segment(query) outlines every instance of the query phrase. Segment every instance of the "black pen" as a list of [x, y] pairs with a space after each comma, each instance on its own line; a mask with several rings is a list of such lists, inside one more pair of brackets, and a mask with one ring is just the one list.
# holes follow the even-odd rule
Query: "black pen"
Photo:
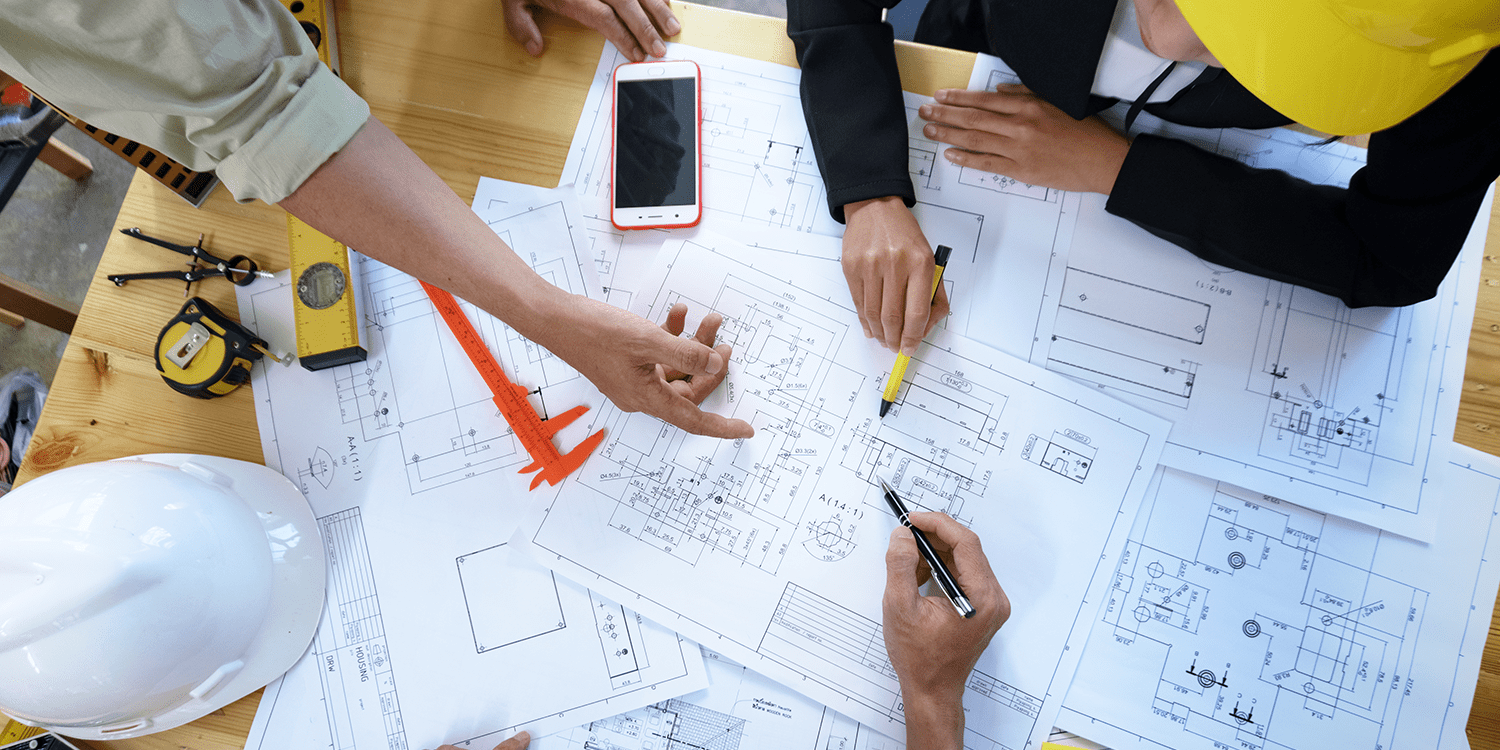
[[910, 522], [908, 510], [893, 488], [888, 485], [883, 478], [876, 477], [880, 482], [886, 501], [900, 522], [911, 531], [923, 558], [931, 569], [933, 578], [953, 605], [960, 616], [970, 618], [974, 616], [975, 611], [964, 593], [923, 532]]

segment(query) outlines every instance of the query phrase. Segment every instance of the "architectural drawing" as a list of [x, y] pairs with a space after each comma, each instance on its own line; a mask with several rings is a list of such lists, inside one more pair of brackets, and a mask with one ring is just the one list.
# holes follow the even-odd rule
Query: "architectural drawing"
[[532, 750], [758, 750], [766, 747], [781, 750], [900, 750], [904, 746], [830, 709], [810, 700], [714, 652], [704, 651], [711, 685], [706, 689], [562, 732], [532, 740]]
[[[1466, 615], [1485, 584], [1477, 579], [1481, 553], [1495, 544], [1491, 527], [1500, 509], [1500, 460], [1466, 450], [1463, 464], [1445, 464], [1443, 475], [1426, 490], [1453, 516], [1490, 521], [1446, 526], [1434, 544], [1426, 545], [1222, 483], [1167, 469], [1157, 476], [1124, 553], [1058, 725], [1110, 746], [1139, 746], [1141, 741], [1186, 750], [1232, 747], [1248, 750], [1308, 750], [1333, 746], [1361, 750], [1436, 744], [1454, 690], [1467, 678], [1455, 671], [1454, 655], [1469, 628], [1485, 629], [1488, 623], [1466, 623]], [[1496, 572], [1483, 575], [1493, 588]]]
[[[917, 110], [931, 98], [905, 93], [909, 135], [908, 160], [918, 204], [912, 208], [929, 242], [954, 248], [946, 274], [953, 307], [946, 326], [1023, 359], [1045, 339], [1052, 303], [1060, 287], [1078, 196], [1066, 192], [1036, 188], [958, 168], [940, 155], [942, 145], [924, 137]], [[704, 228], [738, 238], [746, 245], [837, 262], [841, 253], [839, 242], [818, 241], [841, 237], [845, 227], [832, 219], [801, 110], [798, 69], [678, 44], [667, 45], [670, 58], [695, 60], [703, 71]], [[609, 219], [609, 78], [615, 66], [626, 61], [612, 46], [606, 46], [596, 71], [561, 180], [577, 186], [584, 213], [602, 221]], [[672, 235], [691, 236], [695, 230], [673, 230]], [[840, 273], [835, 263], [824, 275]]]
[[[524, 727], [538, 733], [562, 729], [702, 688], [705, 678], [697, 646], [641, 619], [635, 611], [562, 579], [509, 551], [517, 501], [526, 496], [526, 479], [515, 472], [528, 462], [495, 410], [490, 394], [413, 279], [372, 261], [359, 265], [372, 295], [369, 360], [313, 373], [300, 367], [256, 368], [252, 382], [267, 464], [293, 478], [324, 521], [335, 573], [321, 645], [289, 672], [262, 703], [251, 746], [314, 750], [336, 743], [341, 750], [433, 747], [460, 737], [488, 738]], [[481, 336], [515, 379], [535, 388], [531, 403], [542, 411], [602, 401], [588, 382], [490, 317], [466, 307]], [[556, 281], [583, 287], [582, 263], [559, 256], [557, 237], [572, 234], [553, 201], [529, 201], [539, 209], [491, 225], [510, 234], [511, 246]], [[243, 291], [239, 316], [270, 341], [292, 341], [290, 287], [283, 279]], [[499, 705], [490, 699], [495, 674], [557, 674]], [[564, 445], [577, 440], [587, 425], [574, 423], [556, 439]]]
[[[355, 269], [363, 278], [369, 356], [365, 361], [331, 368], [340, 418], [361, 444], [390, 441], [406, 470], [406, 486], [414, 494], [502, 469], [517, 470], [530, 461], [494, 405], [492, 396], [415, 279], [378, 262], [360, 258]], [[503, 188], [517, 194], [507, 199], [497, 180], [482, 182], [478, 201], [490, 207], [485, 220], [515, 250], [530, 261], [537, 272], [557, 286], [579, 294], [600, 293], [575, 251], [588, 249], [577, 207], [552, 192], [527, 186]], [[513, 380], [531, 389], [530, 401], [543, 417], [598, 396], [592, 385], [563, 361], [466, 302], [461, 302], [478, 332]], [[314, 457], [307, 462], [306, 476], [323, 480], [333, 464]], [[274, 319], [277, 313], [269, 296], [263, 304], [257, 295], [251, 297], [256, 316]], [[275, 389], [291, 370], [268, 375], [266, 388]], [[573, 245], [558, 242], [557, 237], [571, 238]], [[442, 375], [433, 381], [435, 367]]]
[[[1466, 246], [1436, 299], [1406, 308], [1349, 311], [1338, 301], [1303, 289], [1209, 264], [1105, 211], [1103, 197], [1089, 194], [1081, 199], [1062, 285], [1044, 343], [1031, 351], [1031, 361], [1097, 387], [1176, 423], [1162, 462], [1416, 538], [1431, 538], [1435, 519], [1419, 503], [1422, 481], [1445, 459], [1440, 446], [1454, 421], [1488, 211], [1482, 210]], [[1363, 150], [1283, 129], [1255, 130], [1185, 128], [1142, 113], [1131, 131], [1175, 137], [1258, 167], [1280, 169], [1313, 182], [1343, 186], [1363, 163]], [[979, 55], [969, 88], [987, 87], [1014, 75], [995, 57]], [[1100, 114], [1119, 127], [1125, 107], [1117, 106]]]
[[[705, 221], [724, 220], [740, 224], [830, 235], [841, 235], [842, 227], [827, 213], [824, 188], [807, 135], [798, 92], [798, 70], [772, 64], [753, 71], [735, 63], [742, 58], [669, 43], [668, 56], [674, 59], [693, 59], [701, 67], [702, 126]], [[562, 184], [573, 183], [588, 215], [609, 219], [610, 99], [607, 95], [609, 78], [616, 65], [628, 61], [614, 47], [606, 45], [563, 175]]]
[[1405, 360], [1421, 358], [1423, 352], [1412, 347], [1422, 337], [1412, 332], [1414, 313], [1405, 307], [1386, 313], [1350, 309], [1326, 297], [1287, 285], [1277, 285], [1275, 303], [1264, 306], [1248, 390], [1267, 397], [1268, 409], [1261, 440], [1261, 455], [1271, 459], [1286, 458], [1295, 466], [1310, 464], [1335, 475], [1366, 485], [1377, 457], [1413, 464], [1417, 459], [1421, 391], [1403, 389], [1403, 377], [1409, 374]]
[[407, 747], [407, 743], [391, 656], [383, 623], [380, 603], [359, 508], [353, 508], [318, 518], [320, 534], [325, 545], [330, 573], [324, 612], [312, 646], [302, 661], [315, 665], [321, 686], [332, 746], [336, 750], [349, 750], [361, 746]]
[[1307, 289], [1214, 267], [1104, 211], [1102, 196], [1084, 199], [1044, 360], [1046, 368], [1072, 377], [1176, 422], [1162, 462], [1417, 538], [1431, 538], [1434, 522], [1431, 509], [1421, 507], [1419, 486], [1444, 457], [1438, 447], [1455, 419], [1487, 215], [1483, 213], [1436, 299], [1408, 307], [1351, 310], [1338, 300]]
[[[891, 413], [875, 418], [890, 355], [858, 334], [857, 321], [841, 300], [842, 280], [790, 273], [784, 255], [750, 249], [701, 229], [692, 239], [668, 239], [658, 261], [659, 277], [644, 287], [653, 316], [679, 301], [724, 316], [721, 338], [734, 346], [727, 379], [704, 407], [752, 423], [756, 437], [732, 441], [694, 437], [652, 418], [604, 407], [595, 426], [606, 429], [606, 443], [517, 534], [537, 560], [700, 641], [881, 732], [901, 737], [901, 702], [896, 678], [884, 654], [879, 608], [886, 542], [895, 522], [879, 495], [877, 477], [885, 478], [917, 508], [946, 511], [983, 535], [1019, 525], [1032, 530], [1028, 541], [995, 553], [995, 560], [1046, 558], [1045, 571], [1010, 593], [1032, 602], [1034, 608], [1007, 623], [1008, 639], [995, 645], [968, 685], [971, 748], [1022, 748], [1046, 735], [1070, 659], [1068, 645], [1084, 631], [1057, 627], [1091, 612], [1089, 589], [1103, 589], [1098, 553], [1075, 559], [1041, 554], [1031, 545], [1058, 544], [1102, 550], [1111, 533], [1123, 535], [1133, 493], [1141, 490], [1165, 425], [1051, 375], [957, 337], [938, 335], [914, 359]], [[1046, 507], [1018, 500], [1048, 496]]]

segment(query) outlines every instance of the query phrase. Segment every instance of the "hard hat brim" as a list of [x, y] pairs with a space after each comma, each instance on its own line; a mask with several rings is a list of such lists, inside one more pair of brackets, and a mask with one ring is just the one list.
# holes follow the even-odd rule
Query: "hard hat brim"
[[1256, 3], [1239, 3], [1220, 0], [1177, 0], [1177, 6], [1207, 48], [1238, 81], [1264, 102], [1295, 121], [1316, 130], [1339, 135], [1374, 132], [1395, 125], [1430, 104], [1477, 65], [1486, 53], [1478, 52], [1443, 65], [1430, 66], [1428, 51], [1393, 47], [1367, 38], [1342, 20], [1324, 3], [1305, 0], [1266, 0]]
[[323, 611], [326, 582], [326, 557], [316, 519], [306, 499], [292, 482], [274, 470], [258, 464], [212, 456], [181, 454], [153, 454], [114, 459], [118, 461], [145, 461], [177, 467], [189, 462], [201, 465], [228, 476], [264, 526], [273, 566], [271, 597], [264, 622], [242, 657], [244, 666], [201, 700], [193, 699], [153, 718], [139, 728], [103, 733], [93, 727], [51, 727], [60, 734], [87, 740], [118, 740], [160, 732], [196, 720], [246, 696], [280, 677], [303, 657], [315, 636]]

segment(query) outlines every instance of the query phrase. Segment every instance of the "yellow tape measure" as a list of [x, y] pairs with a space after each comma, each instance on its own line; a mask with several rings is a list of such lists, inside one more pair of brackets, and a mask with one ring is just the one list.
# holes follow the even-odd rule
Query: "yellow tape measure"
[[317, 370], [364, 360], [367, 355], [360, 307], [362, 303], [358, 276], [354, 274], [352, 254], [345, 245], [319, 232], [295, 217], [287, 214], [291, 248], [291, 273], [298, 359], [307, 370]]
[[201, 298], [193, 297], [161, 331], [156, 344], [156, 366], [166, 382], [178, 392], [198, 398], [206, 399], [224, 395], [249, 381], [251, 366], [265, 354], [280, 362], [279, 358], [268, 351], [266, 342]]

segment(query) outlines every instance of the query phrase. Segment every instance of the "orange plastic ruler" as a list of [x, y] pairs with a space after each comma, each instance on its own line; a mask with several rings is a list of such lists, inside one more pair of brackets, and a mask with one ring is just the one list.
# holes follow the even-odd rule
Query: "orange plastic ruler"
[[551, 441], [552, 436], [588, 410], [588, 406], [580, 405], [546, 420], [542, 419], [528, 400], [526, 388], [512, 382], [486, 346], [454, 297], [445, 291], [422, 281], [422, 286], [437, 309], [494, 395], [494, 403], [534, 461], [518, 473], [540, 470], [531, 483], [529, 489], [534, 490], [545, 480], [555, 486], [580, 466], [602, 441], [605, 432], [601, 429], [589, 436], [570, 452], [560, 454]]

